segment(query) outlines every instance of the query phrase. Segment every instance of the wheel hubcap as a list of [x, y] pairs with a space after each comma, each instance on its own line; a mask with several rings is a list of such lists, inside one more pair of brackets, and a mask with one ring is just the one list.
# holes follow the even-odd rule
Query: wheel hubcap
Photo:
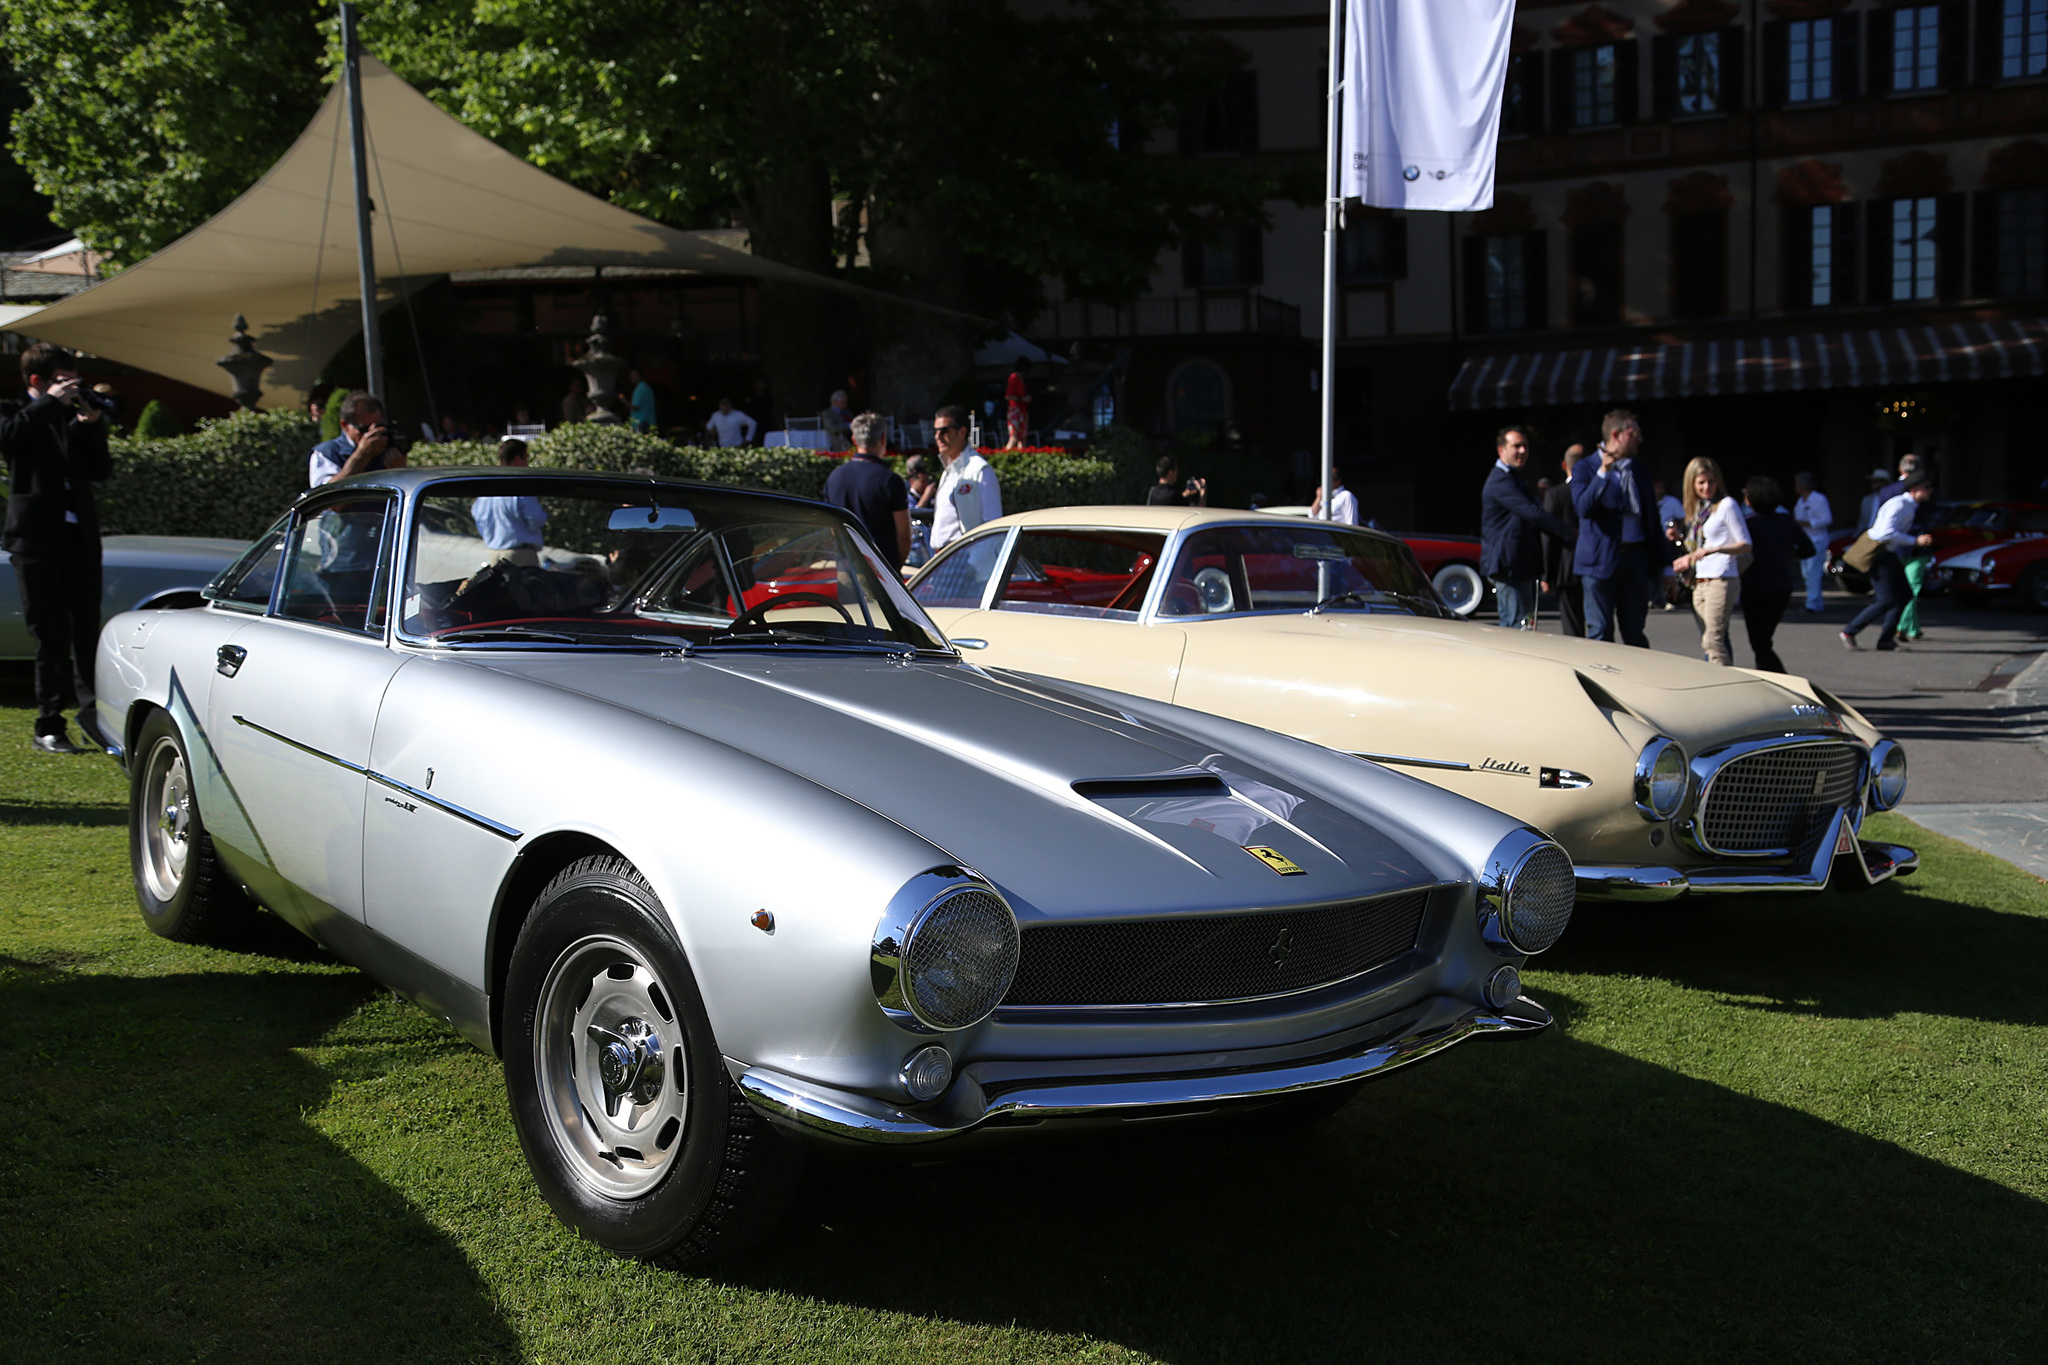
[[610, 1197], [629, 1200], [649, 1193], [660, 1183], [681, 1146], [688, 1115], [687, 1067], [680, 1047], [681, 1029], [668, 992], [642, 953], [620, 939], [598, 936], [579, 941], [561, 953], [543, 985], [536, 1020], [536, 1077], [549, 1128], [579, 1176]]
[[144, 809], [157, 811], [155, 820], [143, 828], [142, 876], [146, 887], [155, 900], [168, 903], [180, 889], [189, 855], [193, 811], [185, 760], [175, 744], [166, 737], [153, 748], [144, 769]]

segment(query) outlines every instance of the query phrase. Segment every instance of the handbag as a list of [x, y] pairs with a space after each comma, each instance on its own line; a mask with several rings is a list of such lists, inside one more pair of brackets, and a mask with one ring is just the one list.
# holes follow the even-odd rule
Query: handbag
[[1870, 573], [1876, 558], [1885, 547], [1866, 530], [1857, 539], [1842, 555], [1842, 561], [1849, 568], [1866, 575]]

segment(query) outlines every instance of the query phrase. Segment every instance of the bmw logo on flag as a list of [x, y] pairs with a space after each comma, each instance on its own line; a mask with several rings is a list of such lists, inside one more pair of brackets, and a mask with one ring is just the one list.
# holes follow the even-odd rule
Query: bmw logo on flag
[[1404, 179], [1411, 182], [1419, 179], [1421, 173], [1419, 167], [1413, 165], [1409, 165], [1403, 169], [1403, 175]]

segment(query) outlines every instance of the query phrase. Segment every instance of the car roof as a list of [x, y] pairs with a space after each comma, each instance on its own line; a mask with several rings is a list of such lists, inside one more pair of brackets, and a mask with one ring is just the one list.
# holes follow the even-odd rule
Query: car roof
[[[1157, 531], [1165, 534], [1212, 525], [1273, 525], [1300, 530], [1306, 521], [1302, 517], [1226, 508], [1190, 508], [1115, 504], [1056, 507], [1012, 514], [985, 524], [994, 527], [1081, 527]], [[1352, 525], [1344, 528], [1391, 541], [1399, 538], [1371, 528]]]
[[405, 494], [442, 482], [468, 482], [493, 478], [615, 484], [625, 488], [657, 487], [741, 495], [840, 511], [830, 504], [802, 496], [742, 486], [681, 479], [655, 474], [485, 465], [481, 466], [429, 466], [365, 472], [307, 490], [302, 498], [339, 489], [380, 488]]

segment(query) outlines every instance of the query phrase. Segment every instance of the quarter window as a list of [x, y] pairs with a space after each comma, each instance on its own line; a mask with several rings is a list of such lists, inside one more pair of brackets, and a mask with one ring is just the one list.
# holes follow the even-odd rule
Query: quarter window
[[1892, 301], [1930, 300], [1936, 297], [1937, 240], [1936, 229], [1937, 200], [1932, 197], [1893, 200], [1891, 207], [1891, 274], [1890, 297]]
[[2000, 39], [2000, 77], [2010, 79], [2041, 75], [2048, 71], [2048, 0], [2003, 0]]
[[267, 610], [283, 555], [287, 528], [291, 518], [287, 513], [202, 591], [207, 600], [245, 609]]
[[1896, 92], [1932, 89], [1939, 85], [1939, 5], [1897, 8], [1891, 12], [1892, 28], [1892, 58], [1891, 89]]
[[1006, 537], [1004, 533], [995, 532], [956, 543], [947, 549], [923, 575], [911, 595], [926, 608], [978, 608], [982, 606], [990, 579], [996, 570]]
[[1825, 19], [1793, 21], [1788, 26], [1788, 72], [1787, 101], [1791, 103], [1827, 100], [1834, 97], [1834, 21]]

